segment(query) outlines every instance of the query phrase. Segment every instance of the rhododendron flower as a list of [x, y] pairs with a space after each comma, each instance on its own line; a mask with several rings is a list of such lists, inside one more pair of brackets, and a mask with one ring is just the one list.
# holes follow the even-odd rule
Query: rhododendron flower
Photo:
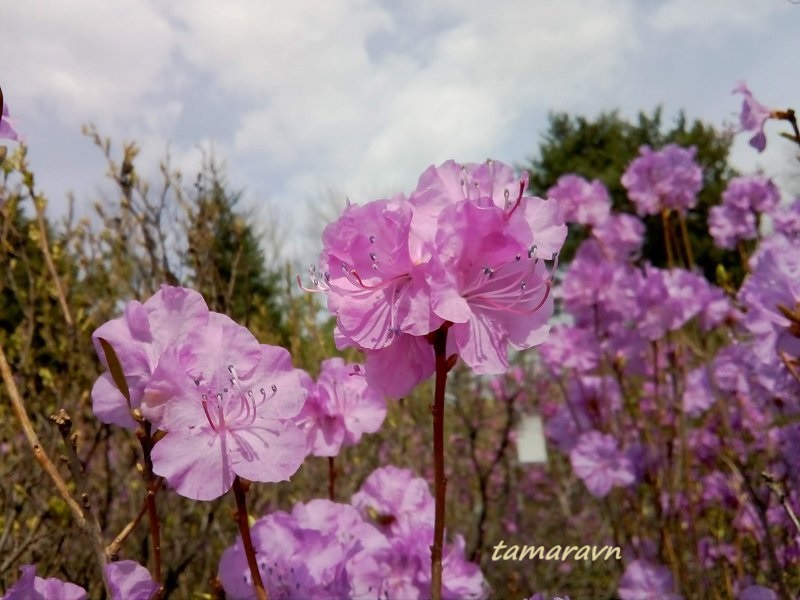
[[741, 93], [744, 97], [740, 117], [741, 131], [755, 132], [755, 134], [749, 141], [750, 145], [757, 149], [759, 152], [763, 152], [766, 146], [766, 137], [764, 133], [764, 125], [767, 119], [771, 118], [773, 111], [760, 103], [753, 97], [745, 82], [740, 82], [732, 93]]
[[742, 209], [735, 206], [720, 205], [711, 207], [708, 218], [709, 232], [713, 239], [716, 246], [723, 249], [731, 250], [735, 248], [740, 241], [756, 239], [758, 234], [755, 215], [752, 211]]
[[771, 179], [763, 176], [742, 176], [731, 179], [722, 195], [722, 204], [761, 213], [772, 211], [777, 207], [780, 201], [780, 191]]
[[303, 410], [297, 418], [297, 422], [307, 435], [309, 451], [316, 456], [336, 456], [344, 445], [356, 445], [364, 433], [374, 433], [379, 429], [386, 415], [386, 403], [384, 397], [368, 384], [360, 365], [346, 364], [343, 359], [337, 357], [323, 361], [318, 379], [311, 387]]
[[696, 416], [707, 410], [713, 405], [715, 398], [713, 391], [711, 387], [706, 368], [702, 366], [689, 372], [687, 376], [682, 401], [682, 405], [683, 411], [692, 416]]
[[762, 244], [751, 260], [751, 272], [739, 291], [739, 300], [748, 308], [741, 322], [747, 330], [754, 335], [754, 351], [762, 362], [767, 363], [775, 361], [778, 352], [784, 352], [793, 357], [800, 357], [800, 241], [777, 236]]
[[153, 472], [164, 477], [180, 495], [199, 500], [209, 500], [221, 496], [230, 488], [236, 475], [252, 481], [273, 482], [287, 480], [299, 467], [306, 455], [306, 439], [298, 427], [288, 421], [298, 415], [304, 404], [307, 392], [300, 371], [292, 368], [290, 355], [285, 349], [260, 344], [246, 328], [238, 325], [225, 315], [211, 312], [206, 325], [192, 331], [181, 345], [173, 346], [164, 353], [146, 389], [142, 403], [142, 412], [156, 427], [168, 433], [152, 448]]
[[133, 429], [137, 426], [129, 410], [139, 408], [144, 390], [163, 353], [167, 348], [184, 340], [189, 333], [205, 324], [208, 320], [209, 310], [203, 298], [199, 293], [187, 288], [164, 286], [143, 304], [135, 300], [126, 305], [123, 316], [107, 322], [96, 329], [92, 336], [93, 343], [102, 363], [108, 367], [105, 354], [98, 339], [105, 339], [115, 350], [129, 389], [131, 404], [130, 408], [108, 372], [101, 375], [92, 388], [93, 412], [102, 422]]
[[411, 205], [401, 196], [388, 200], [379, 200], [360, 206], [353, 204], [348, 205], [341, 217], [327, 227], [323, 233], [324, 248], [320, 261], [324, 273], [322, 281], [314, 279], [320, 289], [326, 291], [329, 309], [337, 318], [337, 328], [343, 341], [365, 349], [378, 349], [388, 346], [400, 332], [423, 336], [438, 326], [442, 320], [431, 314], [429, 294], [423, 271], [412, 259], [409, 250], [409, 241], [412, 213]]
[[112, 596], [112, 600], [150, 600], [160, 587], [152, 578], [148, 570], [134, 560], [124, 560], [107, 564], [103, 570]]
[[[523, 211], [512, 214], [494, 205], [481, 205], [467, 201], [450, 206], [441, 214], [436, 239], [437, 256], [429, 268], [432, 306], [435, 313], [453, 324], [450, 330], [462, 359], [479, 374], [497, 374], [505, 372], [508, 367], [507, 345], [521, 350], [537, 345], [546, 339], [549, 329], [547, 323], [553, 308], [553, 299], [551, 295], [552, 275], [539, 258], [534, 234], [531, 229], [537, 227], [547, 228], [559, 219], [555, 203], [551, 201], [548, 207], [530, 205], [548, 202], [531, 198], [526, 206], [537, 213], [538, 222], [530, 221]], [[559, 241], [544, 238], [545, 250], [549, 250], [563, 242], [567, 227], [560, 225]]]
[[397, 518], [402, 515], [411, 515], [419, 519], [429, 520], [433, 524], [434, 500], [430, 493], [428, 483], [422, 478], [415, 476], [410, 470], [388, 465], [372, 472], [363, 483], [359, 491], [352, 496], [351, 504], [364, 514], [374, 511], [381, 516]]
[[636, 474], [635, 467], [631, 459], [619, 450], [616, 439], [612, 436], [595, 431], [582, 433], [577, 444], [570, 453], [570, 459], [575, 474], [583, 480], [591, 494], [597, 497], [604, 497], [616, 486], [628, 486], [636, 481]]
[[595, 226], [600, 225], [608, 219], [611, 208], [611, 201], [607, 189], [599, 180], [588, 181], [584, 178], [573, 174], [560, 176], [556, 184], [547, 191], [546, 196], [557, 201], [561, 210], [564, 221], [568, 223], [576, 223]]
[[612, 261], [628, 261], [638, 257], [643, 243], [645, 228], [644, 223], [634, 215], [622, 213], [610, 215], [604, 222], [592, 229], [592, 233], [607, 258]]
[[[391, 399], [398, 399], [409, 393], [416, 385], [430, 377], [435, 372], [435, 357], [433, 347], [426, 338], [404, 334], [396, 335], [394, 340], [388, 347], [377, 350], [365, 350], [365, 374], [368, 385], [376, 391]], [[447, 354], [452, 355], [456, 350], [451, 337], [448, 341]]]
[[618, 594], [622, 600], [681, 600], [681, 596], [674, 593], [672, 576], [668, 568], [642, 560], [636, 560], [628, 564], [619, 582]]
[[0, 117], [0, 139], [9, 139], [13, 141], [19, 141], [19, 136], [12, 125], [12, 121], [10, 118], [8, 105], [4, 102], [2, 108], [2, 113]]
[[800, 237], [800, 198], [797, 198], [788, 205], [776, 208], [772, 213], [774, 231], [782, 236], [790, 238], [796, 238]]
[[[365, 521], [354, 507], [319, 499], [311, 501], [307, 504], [297, 503], [290, 514], [278, 511], [258, 520], [251, 528], [251, 534], [262, 578], [272, 600], [284, 600], [306, 598], [353, 598], [348, 567], [357, 554], [389, 547], [386, 538], [373, 526]], [[230, 600], [248, 600], [253, 598], [252, 580], [240, 536], [235, 544], [224, 551], [219, 564], [219, 578]]]
[[742, 591], [738, 597], [738, 600], [778, 600], [778, 597], [776, 593], [770, 589], [759, 585], [751, 585]]
[[656, 214], [666, 209], [673, 209], [682, 213], [696, 205], [698, 193], [702, 187], [702, 169], [695, 163], [696, 147], [683, 148], [675, 144], [670, 144], [656, 151], [645, 145], [639, 149], [639, 157], [633, 160], [621, 178], [622, 185], [627, 189], [629, 197], [634, 204], [638, 215]]
[[20, 568], [22, 575], [15, 585], [9, 588], [1, 600], [86, 600], [88, 596], [86, 590], [72, 583], [62, 581], [56, 578], [50, 578], [46, 579], [36, 576], [36, 565], [25, 565]]

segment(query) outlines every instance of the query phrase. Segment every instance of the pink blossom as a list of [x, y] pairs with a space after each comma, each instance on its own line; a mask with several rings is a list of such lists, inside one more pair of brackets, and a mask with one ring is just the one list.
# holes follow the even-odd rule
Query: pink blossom
[[113, 600], [150, 600], [160, 587], [152, 578], [148, 570], [134, 560], [124, 560], [110, 563], [105, 566], [104, 571]]
[[439, 326], [442, 320], [431, 313], [429, 294], [423, 271], [412, 259], [409, 248], [412, 207], [402, 196], [388, 200], [378, 200], [362, 206], [350, 204], [339, 219], [327, 226], [323, 234], [324, 249], [320, 262], [324, 272], [322, 281], [314, 280], [327, 295], [329, 309], [337, 318], [337, 328], [344, 342], [366, 349], [379, 349], [388, 346], [399, 333], [423, 335]]
[[[437, 258], [429, 268], [433, 312], [453, 324], [450, 330], [462, 359], [479, 374], [496, 374], [505, 372], [508, 366], [507, 345], [517, 349], [531, 348], [545, 340], [549, 331], [548, 321], [553, 309], [551, 274], [539, 258], [533, 229], [549, 230], [558, 217], [555, 203], [531, 198], [520, 212], [511, 214], [493, 205], [482, 205], [467, 201], [452, 205], [441, 214], [436, 239]], [[543, 239], [545, 250], [560, 248], [552, 237]], [[566, 226], [560, 225], [560, 244], [566, 235]]]
[[738, 600], [778, 600], [778, 597], [776, 593], [770, 589], [759, 585], [751, 585], [742, 591], [738, 597]]
[[618, 591], [621, 600], [681, 600], [681, 596], [674, 593], [672, 576], [668, 568], [642, 560], [633, 560], [626, 568], [620, 580]]
[[624, 213], [610, 215], [604, 222], [592, 229], [592, 235], [596, 239], [604, 254], [610, 261], [625, 261], [637, 258], [640, 252], [644, 237], [645, 227], [643, 222], [635, 216]]
[[[365, 351], [365, 375], [368, 385], [388, 398], [397, 399], [407, 395], [416, 385], [429, 378], [435, 372], [435, 359], [433, 347], [426, 338], [403, 333], [395, 337], [391, 345], [382, 349]], [[452, 355], [455, 351], [454, 343], [451, 337], [448, 341], [448, 355]]]
[[635, 482], [636, 478], [635, 468], [629, 457], [619, 451], [616, 439], [610, 435], [606, 435], [596, 431], [589, 431], [581, 435], [577, 445], [570, 451], [570, 459], [575, 474], [583, 480], [592, 496], [604, 497], [611, 491], [612, 487], [619, 486], [625, 487]]
[[297, 419], [298, 424], [307, 436], [310, 453], [316, 456], [336, 456], [344, 445], [356, 445], [364, 433], [374, 433], [379, 429], [386, 415], [386, 403], [384, 397], [368, 384], [362, 366], [346, 363], [339, 357], [323, 361], [317, 382], [313, 384], [304, 407]]
[[764, 125], [767, 119], [771, 118], [773, 111], [760, 103], [755, 99], [745, 83], [742, 80], [733, 91], [733, 93], [741, 93], [744, 97], [740, 117], [741, 131], [755, 132], [755, 134], [749, 141], [750, 145], [757, 149], [759, 152], [763, 152], [766, 146], [766, 137], [764, 133]]
[[682, 213], [696, 205], [698, 193], [702, 187], [702, 169], [695, 163], [696, 147], [683, 148], [675, 144], [669, 144], [656, 152], [646, 145], [639, 148], [639, 155], [628, 167], [622, 177], [621, 182], [628, 192], [628, 196], [634, 204], [638, 215], [657, 214], [666, 209], [673, 209]]
[[556, 185], [547, 190], [546, 197], [557, 200], [565, 222], [596, 226], [602, 224], [608, 219], [611, 208], [611, 201], [607, 189], [599, 180], [588, 181], [584, 178], [573, 174], [569, 174], [560, 177]]
[[20, 568], [22, 575], [15, 585], [8, 589], [1, 600], [85, 600], [89, 597], [84, 589], [72, 583], [62, 581], [56, 578], [50, 578], [46, 579], [36, 576], [36, 565], [25, 565]]
[[290, 355], [286, 349], [259, 344], [250, 332], [220, 313], [210, 313], [207, 325], [193, 330], [181, 345], [172, 347], [163, 354], [144, 394], [141, 412], [157, 427], [168, 434], [153, 447], [152, 455], [154, 472], [164, 477], [180, 495], [199, 500], [211, 500], [223, 494], [231, 487], [236, 474], [251, 481], [274, 482], [286, 480], [299, 468], [306, 455], [305, 435], [290, 422], [302, 409], [307, 394], [300, 371], [292, 368]]
[[10, 117], [8, 105], [7, 103], [3, 103], [2, 108], [2, 113], [0, 116], [0, 139], [9, 139], [13, 141], [19, 141], [19, 136], [12, 124], [13, 120]]
[[[144, 391], [164, 351], [172, 345], [182, 342], [190, 332], [204, 325], [208, 319], [209, 309], [199, 293], [187, 288], [164, 286], [143, 304], [135, 300], [126, 305], [123, 316], [107, 322], [94, 331], [92, 338], [97, 353], [102, 363], [107, 367], [107, 360], [98, 339], [105, 339], [114, 349], [118, 357], [129, 389], [132, 409], [139, 408]], [[102, 422], [132, 429], [137, 427], [125, 399], [114, 383], [110, 373], [106, 372], [98, 378], [92, 389], [93, 411]]]

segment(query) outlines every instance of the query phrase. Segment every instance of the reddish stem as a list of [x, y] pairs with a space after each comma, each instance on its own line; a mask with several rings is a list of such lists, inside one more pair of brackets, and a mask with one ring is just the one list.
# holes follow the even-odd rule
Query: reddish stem
[[335, 501], [335, 486], [336, 480], [338, 473], [335, 466], [334, 457], [328, 457], [328, 471], [329, 479], [328, 486], [329, 500], [333, 502]]
[[441, 600], [442, 576], [442, 558], [445, 522], [445, 501], [447, 481], [444, 470], [444, 404], [447, 374], [450, 366], [446, 355], [447, 329], [443, 325], [433, 335], [433, 343], [436, 362], [435, 393], [433, 409], [434, 474], [435, 480], [435, 509], [434, 540], [431, 550], [432, 578], [431, 582], [432, 588], [431, 595], [433, 600]]
[[249, 568], [253, 581], [253, 585], [257, 600], [269, 600], [268, 593], [264, 586], [258, 566], [249, 526], [244, 487], [238, 475], [233, 482], [233, 489], [237, 507], [237, 511], [236, 518]]

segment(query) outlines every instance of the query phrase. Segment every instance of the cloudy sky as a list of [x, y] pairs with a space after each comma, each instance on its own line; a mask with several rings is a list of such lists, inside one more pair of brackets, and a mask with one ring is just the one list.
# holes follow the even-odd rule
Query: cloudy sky
[[[224, 0], [1, 0], [0, 11], [0, 84], [27, 144], [40, 187], [49, 195], [54, 213], [64, 212], [66, 192], [72, 192], [84, 212], [97, 197], [105, 166], [99, 152], [80, 133], [82, 123], [93, 123], [114, 141], [135, 140], [142, 146], [140, 169], [154, 173], [169, 144], [174, 164], [189, 173], [200, 160], [199, 144], [227, 160], [232, 183], [247, 190], [247, 202], [260, 207], [261, 219], [279, 218], [294, 241], [288, 255], [316, 257], [317, 249], [300, 242], [309, 206], [347, 195], [354, 201], [412, 189], [424, 167], [451, 158], [464, 162], [493, 158], [517, 164], [533, 153], [551, 110], [593, 115], [618, 107], [626, 116], [662, 104], [670, 117], [680, 110], [720, 126], [736, 121], [741, 100], [729, 92], [744, 78], [760, 101], [775, 108], [800, 107], [800, 80], [796, 67], [800, 5], [788, 0], [521, 0], [516, 1], [440, 0], [435, 2], [344, 0]], [[780, 180], [791, 168], [791, 145], [776, 136], [782, 125], [768, 126], [768, 150], [760, 156], [738, 138], [733, 162], [743, 170], [760, 167]]]

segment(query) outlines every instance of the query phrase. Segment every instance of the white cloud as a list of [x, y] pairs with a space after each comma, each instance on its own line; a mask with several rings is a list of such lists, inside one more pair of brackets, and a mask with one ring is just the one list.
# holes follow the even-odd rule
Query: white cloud
[[649, 18], [650, 25], [661, 32], [692, 31], [712, 32], [727, 34], [732, 30], [752, 30], [766, 27], [767, 20], [777, 14], [793, 10], [792, 4], [787, 0], [761, 0], [757, 2], [750, 0], [669, 0], [660, 4]]

